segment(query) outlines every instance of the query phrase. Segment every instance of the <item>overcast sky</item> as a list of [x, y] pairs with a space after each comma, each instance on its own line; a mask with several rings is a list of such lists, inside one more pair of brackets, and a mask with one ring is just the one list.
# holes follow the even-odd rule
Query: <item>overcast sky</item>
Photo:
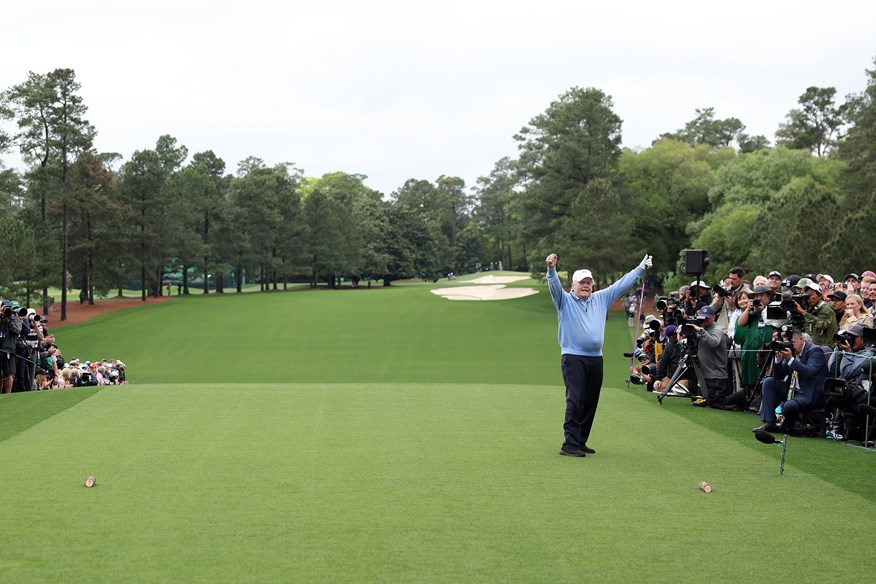
[[[666, 1], [449, 1], [422, 3], [414, 0], [206, 1], [43, 0], [37, 3], [18, 1], [4, 4], [0, 40], [0, 90], [25, 81], [28, 71], [46, 73], [56, 68], [74, 68], [91, 122], [97, 129], [96, 150], [119, 152], [127, 160], [135, 150], [152, 148], [160, 134], [171, 134], [192, 153], [209, 149], [225, 160], [229, 173], [247, 156], [257, 156], [269, 164], [292, 161], [310, 177], [337, 170], [367, 175], [366, 184], [388, 195], [410, 178], [433, 180], [441, 175], [460, 176], [471, 187], [504, 156], [517, 156], [513, 135], [570, 87], [597, 87], [613, 98], [615, 112], [623, 119], [623, 144], [629, 147], [647, 147], [660, 133], [678, 129], [695, 116], [695, 108], [714, 107], [717, 116], [741, 118], [749, 134], [765, 134], [772, 142], [777, 126], [808, 86], [835, 86], [840, 97], [863, 90], [876, 53], [876, 1], [738, 0], [734, 2]], [[6, 155], [6, 166], [19, 166], [15, 157]]]

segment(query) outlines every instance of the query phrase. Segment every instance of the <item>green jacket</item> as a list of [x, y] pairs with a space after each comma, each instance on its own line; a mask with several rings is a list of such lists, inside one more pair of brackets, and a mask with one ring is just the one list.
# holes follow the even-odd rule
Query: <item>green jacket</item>
[[803, 330], [811, 335], [813, 344], [834, 347], [835, 343], [833, 338], [836, 333], [838, 328], [836, 320], [835, 312], [830, 304], [822, 300], [811, 312], [807, 312], [803, 315], [804, 321], [804, 325]]
[[741, 366], [742, 383], [747, 386], [752, 386], [756, 384], [760, 373], [760, 367], [757, 362], [757, 353], [764, 345], [772, 340], [774, 328], [763, 321], [763, 313], [756, 313], [750, 312], [748, 325], [737, 324], [734, 335], [734, 341], [742, 347]]

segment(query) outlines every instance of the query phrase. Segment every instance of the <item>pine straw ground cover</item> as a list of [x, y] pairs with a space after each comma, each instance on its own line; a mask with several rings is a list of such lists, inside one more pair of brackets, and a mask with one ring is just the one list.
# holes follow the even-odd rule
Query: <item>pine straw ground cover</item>
[[[555, 317], [547, 294], [495, 304], [451, 302], [430, 295], [424, 286], [372, 292], [331, 291], [171, 301], [65, 328], [60, 342], [71, 352], [119, 351], [136, 379], [130, 386], [11, 395], [0, 398], [0, 514], [6, 538], [0, 549], [0, 580], [11, 582], [91, 580], [111, 582], [322, 581], [458, 582], [463, 581], [752, 581], [855, 581], [875, 567], [864, 541], [876, 529], [876, 454], [824, 440], [791, 439], [785, 476], [778, 475], [778, 450], [752, 440], [753, 416], [691, 408], [681, 399], [658, 404], [638, 386], [627, 389], [624, 383], [629, 334], [620, 315], [610, 320], [606, 351], [606, 382], [591, 444], [599, 452], [582, 460], [559, 457], [563, 403], [555, 338]], [[715, 487], [709, 495], [696, 488], [703, 479]], [[89, 474], [97, 478], [94, 489], [82, 486]]]

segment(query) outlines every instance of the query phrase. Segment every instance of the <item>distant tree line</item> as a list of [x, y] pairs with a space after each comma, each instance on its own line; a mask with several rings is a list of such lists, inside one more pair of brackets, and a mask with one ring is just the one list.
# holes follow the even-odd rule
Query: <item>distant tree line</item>
[[571, 88], [517, 132], [518, 158], [503, 158], [470, 189], [456, 176], [409, 180], [387, 196], [366, 186], [366, 175], [337, 172], [310, 178], [292, 163], [269, 164], [254, 156], [239, 162], [233, 174], [211, 150], [192, 154], [171, 135], [159, 136], [153, 148], [135, 151], [127, 162], [117, 153], [98, 153], [92, 148], [96, 130], [88, 121], [73, 69], [58, 69], [47, 74], [30, 73], [27, 79], [0, 94], [0, 150], [19, 148], [26, 169], [0, 169], [0, 294], [48, 304], [48, 287], [61, 288], [61, 320], [66, 318], [67, 290], [84, 289], [90, 301], [137, 281], [143, 295], [161, 295], [170, 277], [185, 293], [240, 290], [245, 279], [259, 283], [263, 290], [285, 288], [292, 280], [335, 285], [341, 278], [390, 282], [416, 276], [433, 281], [449, 272], [467, 273], [479, 265], [540, 272], [546, 253], [556, 250], [564, 270], [586, 265], [606, 279], [626, 270], [645, 250], [654, 255], [655, 274], [676, 284], [681, 249], [702, 247], [710, 252], [712, 278], [735, 264], [751, 270], [818, 270], [825, 265], [841, 272], [876, 266], [876, 250], [867, 236], [876, 218], [876, 70], [867, 70], [867, 88], [837, 104], [835, 88], [809, 87], [777, 128], [774, 147], [766, 137], [746, 135], [744, 123], [735, 118], [718, 119], [713, 108], [701, 108], [683, 128], [662, 134], [646, 150], [621, 149], [621, 121], [609, 96], [597, 88]]

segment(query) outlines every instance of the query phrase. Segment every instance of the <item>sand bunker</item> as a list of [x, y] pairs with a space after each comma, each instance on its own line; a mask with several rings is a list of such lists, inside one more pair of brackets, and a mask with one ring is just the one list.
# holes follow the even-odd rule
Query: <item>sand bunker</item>
[[[520, 298], [538, 293], [538, 291], [530, 288], [508, 288], [501, 284], [495, 284], [493, 285], [461, 286], [431, 290], [432, 293], [443, 297], [450, 300], [503, 300]], [[510, 277], [509, 278], [520, 279], [522, 278]]]
[[499, 276], [487, 275], [476, 279], [464, 281], [460, 281], [460, 283], [469, 284], [505, 284], [528, 279], [528, 276]]

